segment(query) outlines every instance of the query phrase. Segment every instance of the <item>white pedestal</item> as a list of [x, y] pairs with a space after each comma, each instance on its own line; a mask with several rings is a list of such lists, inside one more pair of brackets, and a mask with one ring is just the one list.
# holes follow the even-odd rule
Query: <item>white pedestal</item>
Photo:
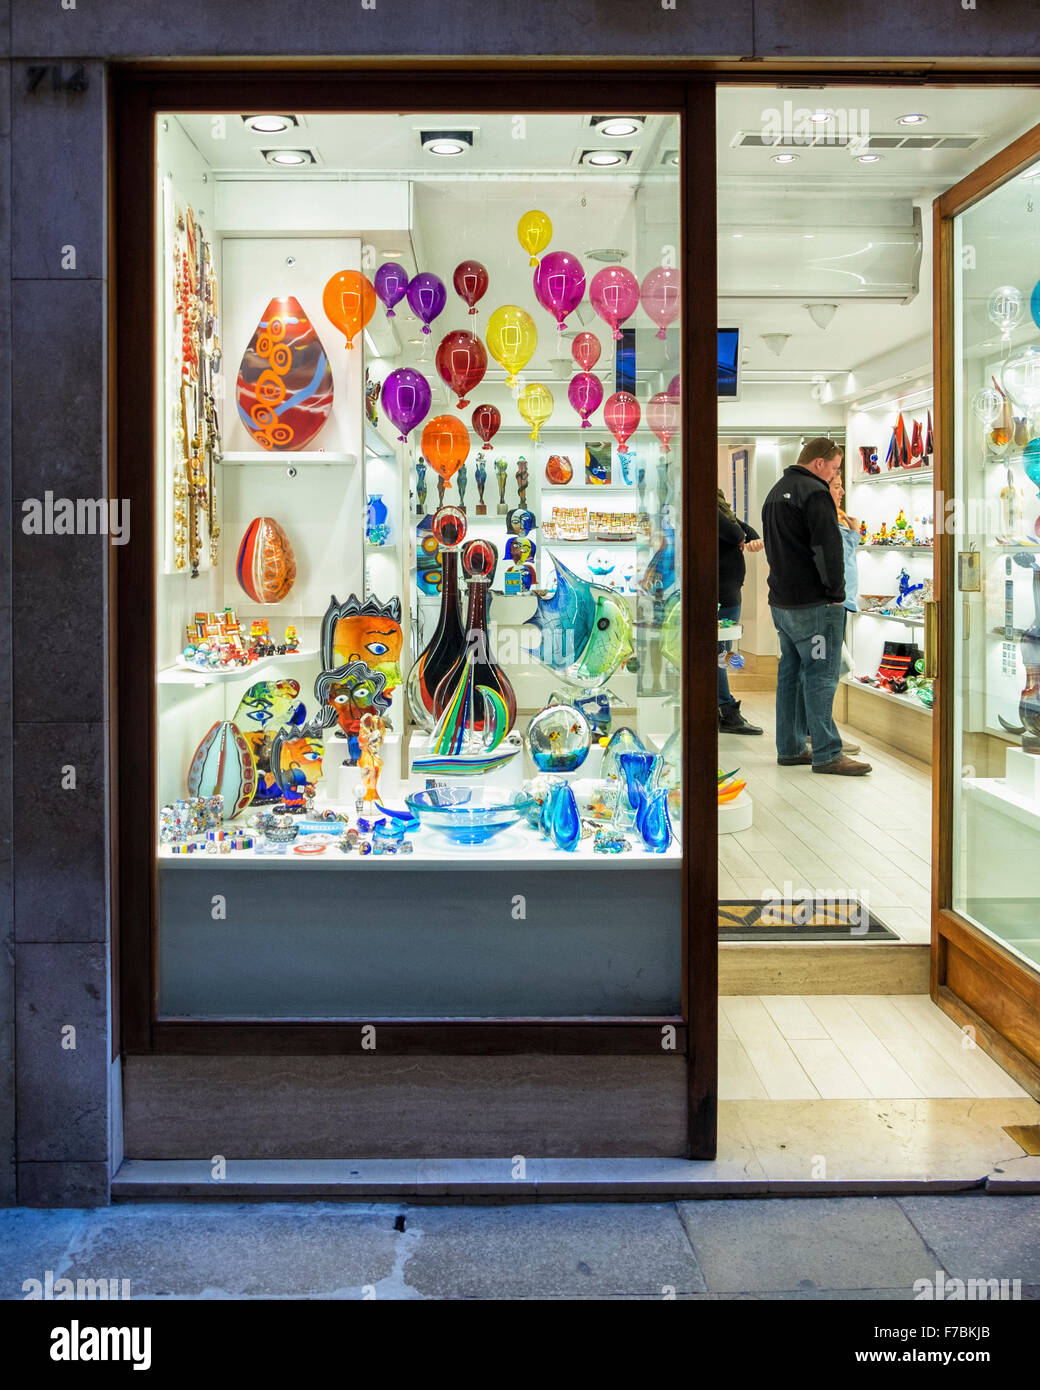
[[1029, 754], [1020, 748], [1008, 748], [1006, 756], [1005, 782], [1009, 790], [1022, 797], [1036, 802], [1040, 809], [1040, 755]]
[[751, 828], [753, 817], [753, 802], [745, 788], [734, 800], [718, 805], [718, 834], [736, 833]]

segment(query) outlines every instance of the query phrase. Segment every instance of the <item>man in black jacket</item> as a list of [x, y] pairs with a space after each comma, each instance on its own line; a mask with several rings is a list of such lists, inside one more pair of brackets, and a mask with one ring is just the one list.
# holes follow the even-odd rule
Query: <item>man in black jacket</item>
[[[769, 567], [769, 603], [780, 644], [776, 708], [777, 762], [785, 766], [811, 763], [813, 772], [852, 776], [871, 772], [870, 765], [842, 754], [842, 741], [833, 719], [832, 708], [839, 675], [844, 623], [844, 558], [836, 511], [829, 484], [841, 466], [841, 448], [833, 440], [821, 437], [810, 440], [765, 499], [762, 516], [765, 547]], [[812, 752], [806, 751], [806, 737], [811, 737]]]
[[[756, 531], [737, 516], [720, 488], [718, 492], [719, 578], [719, 618], [738, 621], [741, 613], [741, 592], [746, 574], [745, 551], [760, 551], [764, 546]], [[749, 722], [741, 713], [740, 703], [734, 699], [729, 687], [727, 667], [728, 645], [724, 642], [719, 642], [718, 698], [719, 733], [761, 735], [763, 730]]]

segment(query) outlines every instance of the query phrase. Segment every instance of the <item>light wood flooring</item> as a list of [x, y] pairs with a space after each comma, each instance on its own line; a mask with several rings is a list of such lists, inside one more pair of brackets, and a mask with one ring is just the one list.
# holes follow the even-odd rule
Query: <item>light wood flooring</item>
[[754, 804], [754, 822], [749, 830], [719, 837], [719, 898], [761, 898], [761, 894], [812, 891], [833, 896], [855, 896], [904, 941], [926, 945], [930, 932], [931, 768], [853, 730], [842, 729], [846, 741], [861, 744], [860, 758], [871, 762], [873, 773], [858, 779], [815, 775], [808, 766], [781, 767], [776, 764], [773, 696], [766, 692], [741, 693], [742, 714], [765, 731], [761, 736], [719, 735], [719, 767], [726, 771], [741, 766]]
[[770, 996], [722, 996], [719, 1001], [719, 1100], [810, 1100], [992, 1098], [1025, 1098], [1028, 1094], [925, 996], [905, 995], [778, 995]]

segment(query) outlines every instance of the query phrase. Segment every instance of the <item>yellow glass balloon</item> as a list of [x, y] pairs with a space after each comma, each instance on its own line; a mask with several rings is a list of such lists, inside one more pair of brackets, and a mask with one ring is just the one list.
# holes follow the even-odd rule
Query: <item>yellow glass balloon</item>
[[546, 386], [539, 383], [533, 383], [526, 386], [517, 399], [517, 405], [520, 415], [532, 427], [530, 438], [537, 442], [542, 425], [548, 420], [554, 410], [554, 398]]
[[521, 216], [518, 223], [517, 234], [520, 244], [530, 257], [530, 267], [538, 266], [537, 254], [545, 250], [552, 238], [553, 226], [548, 216], [539, 210], [531, 210]]
[[515, 305], [505, 305], [495, 310], [489, 318], [486, 333], [486, 341], [489, 353], [507, 372], [507, 384], [511, 386], [516, 384], [517, 375], [531, 358], [537, 346], [537, 331], [534, 321], [526, 311]]

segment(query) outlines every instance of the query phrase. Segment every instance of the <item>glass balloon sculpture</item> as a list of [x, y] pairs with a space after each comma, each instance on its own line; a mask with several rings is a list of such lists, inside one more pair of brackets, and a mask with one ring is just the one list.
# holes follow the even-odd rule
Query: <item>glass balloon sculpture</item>
[[305, 450], [327, 421], [333, 402], [333, 380], [327, 357], [317, 333], [298, 300], [293, 295], [273, 298], [267, 305], [243, 355], [235, 387], [239, 417], [256, 444], [264, 450], [294, 451]]

